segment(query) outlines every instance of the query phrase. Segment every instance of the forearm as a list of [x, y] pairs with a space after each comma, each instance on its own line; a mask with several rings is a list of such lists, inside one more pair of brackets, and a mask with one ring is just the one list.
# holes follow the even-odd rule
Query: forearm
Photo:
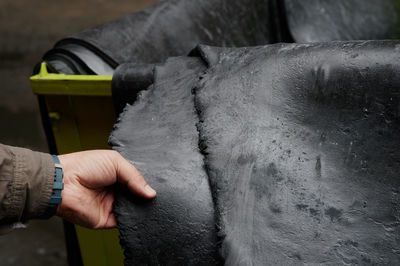
[[52, 191], [52, 187], [54, 182], [54, 162], [51, 156], [48, 154], [36, 152], [26, 149], [8, 146], [0, 144], [0, 225], [6, 225], [18, 222], [23, 222], [35, 218], [39, 218], [45, 211], [48, 206]]
[[[146, 182], [136, 168], [115, 151], [107, 150], [87, 151], [63, 155], [58, 158], [64, 170], [64, 180], [60, 181], [60, 173], [55, 171], [55, 163], [51, 155], [0, 144], [0, 232], [11, 225], [18, 222], [24, 222], [30, 219], [47, 217], [57, 210], [57, 215], [74, 223], [90, 228], [112, 228], [116, 226], [116, 221], [112, 209], [114, 198], [112, 185], [118, 181], [126, 185], [136, 195], [151, 199], [157, 194]], [[61, 203], [56, 199], [60, 196], [55, 193], [62, 188], [61, 196], [63, 199]]]

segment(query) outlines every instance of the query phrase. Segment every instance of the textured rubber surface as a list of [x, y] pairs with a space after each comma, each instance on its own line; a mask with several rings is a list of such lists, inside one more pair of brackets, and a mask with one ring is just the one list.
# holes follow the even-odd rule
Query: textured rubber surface
[[118, 65], [126, 62], [140, 64], [162, 62], [170, 56], [185, 55], [198, 44], [232, 47], [250, 46], [281, 42], [312, 42], [338, 40], [383, 39], [400, 38], [400, 5], [398, 0], [354, 0], [340, 1], [324, 0], [318, 1], [306, 0], [169, 0], [96, 27], [88, 29], [57, 42], [54, 48], [44, 55], [44, 60], [60, 73], [91, 74], [110, 75]]
[[270, 29], [271, 23], [269, 4], [270, 0], [241, 0], [237, 1], [227, 0], [209, 0], [205, 1], [189, 0], [169, 0], [123, 17], [95, 28], [89, 29], [70, 37], [72, 38], [82, 40], [96, 47], [108, 55], [119, 64], [126, 62], [139, 63], [155, 63], [162, 62], [169, 56], [185, 55], [199, 43], [222, 46], [249, 46], [270, 43], [272, 38]]
[[[159, 194], [154, 201], [142, 201], [125, 192], [117, 194], [115, 209], [128, 265], [146, 264], [150, 265], [219, 264], [218, 257], [213, 251], [219, 251], [227, 265], [360, 264], [364, 265], [385, 264], [396, 265], [400, 263], [400, 179], [398, 175], [400, 168], [399, 136], [400, 130], [399, 94], [400, 88], [400, 41], [369, 41], [365, 42], [342, 42], [307, 44], [280, 44], [249, 48], [217, 48], [202, 46], [192, 53], [201, 56], [208, 67], [195, 58], [175, 58], [156, 68], [154, 85], [144, 92], [135, 104], [126, 108], [110, 139], [114, 148], [135, 164]], [[213, 220], [213, 212], [207, 180], [202, 163], [203, 158], [214, 201], [216, 220]], [[204, 157], [200, 156], [197, 146], [202, 150]], [[215, 227], [219, 237], [217, 246]]]
[[319, 44], [280, 44], [254, 48], [246, 48], [225, 52], [208, 48], [209, 58], [218, 59], [203, 76], [196, 92], [196, 106], [200, 115], [199, 131], [206, 161], [206, 166], [216, 203], [220, 234], [223, 238], [221, 251], [227, 265], [360, 264], [385, 264], [396, 265], [400, 263], [400, 179], [398, 173], [400, 169], [399, 135], [400, 131], [399, 95], [400, 89], [400, 42], [371, 41], [367, 42], [339, 42]]
[[295, 41], [299, 43], [308, 42], [317, 42], [339, 40], [369, 40], [396, 39], [400, 39], [400, 2], [397, 0], [349, 0], [343, 1], [321, 0], [284, 0], [286, 9], [286, 15], [290, 31]]
[[219, 262], [213, 204], [207, 176], [204, 169], [203, 160], [198, 148], [198, 134], [196, 128], [197, 116], [195, 111], [191, 89], [199, 72], [206, 68], [199, 58], [174, 58], [155, 68], [155, 84], [141, 94], [134, 106], [127, 106], [110, 138], [113, 147], [134, 164], [152, 186], [157, 190], [157, 198], [151, 201], [136, 198], [122, 187], [117, 188], [115, 207], [114, 211], [117, 217], [121, 243], [125, 250], [126, 265], [215, 265]]
[[147, 89], [154, 81], [154, 71], [155, 65], [151, 64], [144, 64], [126, 63], [118, 66], [115, 71], [113, 75], [112, 82], [112, 96], [113, 100], [114, 108], [117, 114], [120, 114], [123, 110], [127, 103], [131, 104], [136, 101], [138, 93], [143, 90]]

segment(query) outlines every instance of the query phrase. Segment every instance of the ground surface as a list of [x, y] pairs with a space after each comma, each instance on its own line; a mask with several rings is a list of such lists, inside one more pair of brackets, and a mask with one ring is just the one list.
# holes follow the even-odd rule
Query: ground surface
[[[31, 92], [28, 79], [35, 64], [40, 61], [41, 56], [59, 39], [82, 30], [108, 21], [157, 2], [159, 0], [87, 0], [83, 1], [73, 0], [60, 0], [56, 1], [48, 0], [35, 1], [23, 0], [16, 1], [8, 0], [1, 0], [0, 5], [0, 143], [25, 147], [46, 152], [47, 146], [40, 120], [39, 112], [36, 98]], [[34, 221], [30, 223], [29, 227], [0, 237], [0, 265], [66, 265], [66, 254], [61, 219], [54, 218], [49, 221]]]

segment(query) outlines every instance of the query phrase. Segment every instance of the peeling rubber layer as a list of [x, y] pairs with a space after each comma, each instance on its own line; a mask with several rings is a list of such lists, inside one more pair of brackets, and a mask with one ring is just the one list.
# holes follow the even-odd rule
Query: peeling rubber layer
[[204, 63], [198, 58], [177, 57], [169, 60], [164, 64], [156, 67], [154, 72], [156, 83], [140, 94], [139, 98], [133, 106], [128, 105], [122, 114], [110, 138], [111, 144], [142, 173], [146, 180], [157, 192], [157, 197], [151, 201], [136, 198], [122, 186], [117, 188], [114, 212], [116, 216], [122, 245], [125, 251], [125, 265], [218, 265], [220, 260], [218, 253], [213, 204], [207, 176], [204, 169], [203, 159], [198, 149], [198, 133], [196, 129], [197, 116], [195, 111], [191, 89], [199, 73], [205, 69]]
[[220, 264], [233, 265], [332, 264], [388, 264], [395, 265], [400, 263], [400, 179], [398, 175], [400, 168], [399, 136], [400, 130], [400, 41], [369, 41], [304, 44], [280, 44], [249, 48], [218, 48], [202, 46], [191, 54], [201, 56], [202, 60], [191, 57], [181, 57], [168, 60], [166, 64], [156, 67], [153, 86], [144, 91], [134, 105], [126, 107], [110, 139], [114, 148], [135, 165], [159, 194], [153, 202], [137, 199], [121, 187], [118, 188], [115, 209], [127, 265], [200, 265]]

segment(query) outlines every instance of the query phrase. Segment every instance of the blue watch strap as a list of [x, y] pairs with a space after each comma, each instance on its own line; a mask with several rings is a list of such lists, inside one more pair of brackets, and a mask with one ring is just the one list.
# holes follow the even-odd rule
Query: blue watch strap
[[56, 155], [52, 155], [53, 158], [55, 163], [55, 172], [53, 188], [53, 192], [50, 200], [50, 204], [56, 204], [55, 209], [57, 209], [58, 204], [60, 204], [62, 200], [61, 196], [61, 192], [63, 188], [63, 168], [57, 156]]
[[47, 219], [51, 217], [51, 216], [55, 215], [58, 206], [62, 201], [61, 193], [64, 187], [63, 180], [63, 168], [57, 156], [56, 155], [52, 155], [55, 165], [54, 183], [53, 184], [52, 194], [49, 203], [48, 207], [45, 212], [43, 216], [40, 218]]

